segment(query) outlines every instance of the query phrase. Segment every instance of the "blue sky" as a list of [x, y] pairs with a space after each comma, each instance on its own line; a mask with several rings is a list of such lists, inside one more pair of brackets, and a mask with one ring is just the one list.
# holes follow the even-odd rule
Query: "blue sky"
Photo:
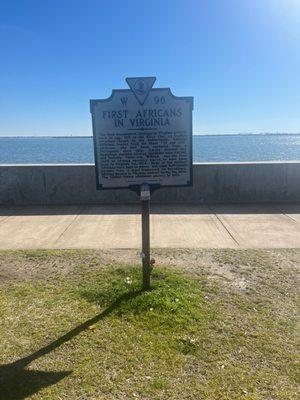
[[285, 132], [300, 132], [300, 0], [163, 0], [157, 1], [43, 0], [0, 0], [0, 135], [91, 135], [91, 124], [89, 110], [89, 99], [109, 97], [112, 88], [126, 88], [125, 76], [157, 76], [156, 86], [171, 87], [174, 94], [195, 96], [194, 133]]

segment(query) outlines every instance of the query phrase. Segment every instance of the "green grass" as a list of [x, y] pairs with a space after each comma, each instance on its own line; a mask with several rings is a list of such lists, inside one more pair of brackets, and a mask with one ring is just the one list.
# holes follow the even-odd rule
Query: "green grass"
[[[226, 279], [216, 279], [207, 270], [196, 274], [188, 268], [154, 267], [151, 292], [141, 293], [140, 266], [103, 264], [100, 253], [90, 251], [26, 251], [26, 252], [1, 252], [2, 265], [9, 262], [11, 270], [16, 266], [45, 273], [19, 276], [2, 280], [0, 298], [0, 399], [120, 399], [291, 400], [297, 397], [296, 330], [296, 293], [292, 283], [292, 274], [282, 270], [277, 256], [266, 252], [213, 251], [209, 254], [220, 269], [229, 264], [232, 268], [244, 267], [249, 284], [246, 290], [238, 290], [227, 284]], [[294, 262], [295, 253], [287, 255]], [[57, 268], [61, 263], [69, 268]]]

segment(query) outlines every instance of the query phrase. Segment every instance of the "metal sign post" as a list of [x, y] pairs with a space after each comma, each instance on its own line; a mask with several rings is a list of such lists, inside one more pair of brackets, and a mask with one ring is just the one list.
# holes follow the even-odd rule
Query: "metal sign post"
[[119, 89], [113, 90], [111, 96], [105, 99], [90, 100], [90, 110], [92, 114], [94, 147], [96, 174], [96, 186], [98, 190], [128, 189], [133, 190], [140, 196], [142, 216], [142, 249], [143, 271], [143, 290], [149, 290], [152, 265], [150, 259], [150, 232], [149, 215], [150, 195], [153, 191], [163, 187], [181, 187], [192, 186], [192, 122], [193, 98], [188, 96], [180, 97], [173, 95], [170, 88], [153, 88], [156, 77], [134, 77], [125, 79], [130, 89]]
[[140, 195], [141, 203], [142, 229], [142, 263], [143, 269], [142, 273], [143, 277], [143, 285], [142, 289], [146, 291], [150, 290], [151, 280], [151, 275], [150, 252], [150, 189], [148, 185], [141, 185], [141, 191]]

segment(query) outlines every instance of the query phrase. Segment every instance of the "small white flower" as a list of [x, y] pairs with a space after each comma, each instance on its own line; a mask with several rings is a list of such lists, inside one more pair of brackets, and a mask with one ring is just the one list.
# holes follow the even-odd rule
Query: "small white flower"
[[175, 298], [175, 302], [179, 302], [179, 299], [177, 298]]
[[131, 277], [126, 277], [125, 283], [130, 285], [131, 283], [132, 285], [132, 281]]
[[150, 311], [153, 311], [153, 308], [151, 306]]

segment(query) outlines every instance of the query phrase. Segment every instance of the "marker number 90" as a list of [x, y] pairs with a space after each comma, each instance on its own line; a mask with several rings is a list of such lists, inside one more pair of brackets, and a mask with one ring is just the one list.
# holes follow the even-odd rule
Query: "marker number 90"
[[165, 97], [163, 96], [155, 96], [154, 99], [155, 104], [164, 104], [165, 102]]

